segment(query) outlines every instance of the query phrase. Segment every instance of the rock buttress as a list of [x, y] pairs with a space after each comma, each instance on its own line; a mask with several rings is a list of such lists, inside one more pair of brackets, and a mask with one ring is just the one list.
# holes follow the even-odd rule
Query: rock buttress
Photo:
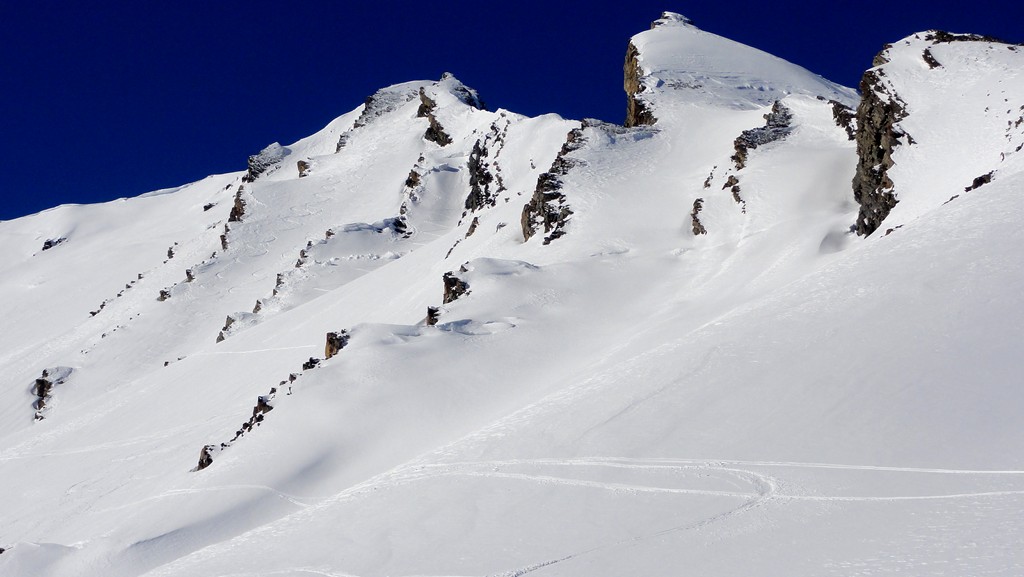
[[641, 81], [643, 74], [642, 68], [639, 63], [639, 51], [631, 41], [627, 48], [624, 66], [624, 88], [627, 95], [627, 111], [624, 126], [629, 127], [655, 124], [657, 121], [646, 102], [638, 96], [645, 90]]
[[877, 67], [887, 62], [887, 47], [874, 60], [875, 68], [866, 71], [861, 80], [860, 89], [863, 96], [856, 113], [856, 139], [858, 162], [853, 183], [854, 197], [860, 206], [855, 231], [860, 235], [869, 235], [875, 231], [897, 203], [894, 184], [887, 174], [894, 164], [892, 154], [900, 144], [900, 138], [904, 134], [897, 124], [907, 116], [905, 105], [897, 94], [893, 94], [882, 80], [884, 72]]

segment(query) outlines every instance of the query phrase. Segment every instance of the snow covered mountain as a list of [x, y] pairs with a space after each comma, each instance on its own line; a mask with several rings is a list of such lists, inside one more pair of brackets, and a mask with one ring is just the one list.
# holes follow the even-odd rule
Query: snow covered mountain
[[625, 63], [626, 125], [487, 110], [476, 92], [452, 76], [385, 87], [311, 137], [250, 156], [248, 169], [101, 205], [62, 206], [0, 225], [0, 576], [764, 575], [1019, 575], [1024, 573], [1024, 389], [1024, 201], [1024, 48], [977, 36], [925, 31], [884, 48], [857, 93], [750, 47], [700, 30], [679, 14], [668, 13], [630, 41]]

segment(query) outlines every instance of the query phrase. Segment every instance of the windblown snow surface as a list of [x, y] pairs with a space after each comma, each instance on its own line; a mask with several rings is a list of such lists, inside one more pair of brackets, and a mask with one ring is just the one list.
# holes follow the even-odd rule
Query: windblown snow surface
[[[892, 46], [884, 77], [906, 101], [905, 131], [917, 142], [898, 148], [891, 174], [900, 201], [883, 230], [865, 239], [851, 234], [856, 146], [833, 120], [833, 99], [856, 106], [856, 94], [775, 58], [668, 17], [636, 38], [656, 125], [636, 128], [476, 109], [475, 94], [452, 77], [392, 86], [308, 139], [267, 150], [262, 174], [223, 174], [181, 187], [99, 205], [59, 207], [0, 225], [0, 576], [242, 576], [1003, 575], [1024, 575], [1024, 266], [1023, 52], [999, 43], [909, 40]], [[545, 245], [543, 229], [524, 243], [521, 211], [575, 128], [559, 190], [571, 211], [562, 236]], [[751, 149], [742, 169], [731, 160], [738, 135], [759, 126], [776, 99], [792, 113], [788, 137]], [[310, 357], [324, 358], [325, 333], [345, 330], [351, 339], [337, 355], [303, 370]], [[460, 278], [469, 293], [442, 304], [444, 273]], [[41, 371], [61, 376], [37, 413]], [[424, 140], [432, 119], [452, 142]], [[483, 200], [467, 209], [473, 174]], [[973, 178], [990, 172], [991, 182], [965, 193]], [[227, 223], [240, 186], [241, 219]], [[692, 232], [695, 200], [705, 235]], [[927, 46], [942, 66], [933, 69], [921, 55]], [[436, 326], [426, 323], [427, 306], [439, 307]], [[204, 446], [213, 463], [196, 470]], [[662, 80], [700, 76], [700, 84]]]

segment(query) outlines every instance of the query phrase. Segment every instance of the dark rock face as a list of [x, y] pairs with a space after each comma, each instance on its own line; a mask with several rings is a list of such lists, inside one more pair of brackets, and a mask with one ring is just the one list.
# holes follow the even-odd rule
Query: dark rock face
[[657, 120], [648, 106], [638, 95], [645, 90], [641, 80], [643, 73], [638, 60], [639, 50], [630, 42], [627, 47], [624, 68], [624, 88], [627, 95], [627, 110], [624, 125], [630, 127], [655, 124]]
[[310, 357], [302, 366], [302, 370], [310, 370], [317, 367], [320, 363], [320, 359], [314, 357]]
[[[456, 276], [454, 272], [448, 272], [443, 275], [443, 304], [451, 303], [469, 293], [469, 284], [463, 280]], [[463, 266], [460, 270], [462, 272], [467, 272]]]
[[691, 213], [692, 229], [694, 236], [701, 235], [706, 235], [707, 231], [701, 222], [698, 216], [702, 209], [703, 202], [702, 198], [695, 199]]
[[521, 223], [524, 239], [527, 241], [543, 228], [543, 232], [547, 235], [544, 239], [545, 245], [565, 234], [564, 228], [573, 212], [568, 204], [564, 194], [560, 192], [562, 187], [561, 178], [580, 162], [567, 156], [572, 152], [580, 149], [586, 142], [583, 129], [594, 124], [585, 120], [581, 127], [572, 130], [568, 133], [566, 141], [547, 172], [539, 176], [536, 188], [530, 201], [524, 207], [521, 218]]
[[311, 162], [304, 160], [298, 160], [297, 163], [298, 176], [301, 178], [308, 176], [309, 172], [312, 167]]
[[488, 169], [488, 165], [485, 159], [488, 155], [488, 148], [478, 139], [469, 155], [468, 164], [470, 179], [470, 192], [465, 201], [465, 209], [469, 211], [476, 211], [487, 206], [494, 206], [496, 199], [491, 190], [491, 185], [495, 178]]
[[441, 146], [446, 146], [452, 142], [451, 138], [444, 129], [434, 115], [437, 105], [435, 101], [427, 96], [423, 88], [420, 87], [419, 96], [421, 103], [417, 113], [417, 117], [427, 118], [430, 123], [424, 135], [424, 138]]
[[[861, 205], [854, 230], [860, 235], [869, 235], [875, 231], [897, 203], [894, 186], [887, 173], [893, 165], [892, 155], [904, 133], [898, 126], [899, 122], [907, 116], [905, 104], [897, 94], [892, 94], [882, 79], [884, 72], [875, 68], [865, 72], [860, 85], [862, 99], [856, 114], [857, 128], [856, 138], [858, 157], [858, 164], [853, 182], [854, 198]], [[874, 60], [876, 67], [888, 62], [884, 49]]]
[[764, 116], [766, 122], [765, 126], [743, 131], [740, 136], [735, 139], [734, 144], [735, 153], [732, 157], [737, 170], [744, 168], [750, 150], [783, 139], [792, 132], [792, 112], [777, 100], [769, 113]]
[[326, 334], [325, 359], [329, 359], [334, 356], [350, 342], [350, 334], [346, 330], [342, 330], [337, 332], [329, 332]]
[[43, 244], [41, 250], [45, 251], [50, 249], [68, 240], [66, 237], [60, 237], [55, 239], [47, 239]]
[[856, 112], [851, 108], [836, 100], [828, 100], [832, 107], [833, 117], [835, 124], [845, 130], [850, 141], [856, 140], [857, 125], [856, 118]]

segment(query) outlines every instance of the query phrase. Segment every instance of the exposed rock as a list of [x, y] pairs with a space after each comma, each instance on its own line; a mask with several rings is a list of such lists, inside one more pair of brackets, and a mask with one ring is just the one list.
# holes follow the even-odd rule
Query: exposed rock
[[440, 307], [428, 306], [427, 309], [427, 314], [425, 322], [426, 326], [435, 326], [439, 319], [440, 311]]
[[934, 30], [926, 33], [925, 40], [935, 43], [972, 42], [987, 42], [1005, 44], [1011, 44], [995, 37], [985, 35], [952, 33], [938, 30]]
[[32, 393], [37, 397], [32, 406], [35, 410], [35, 420], [38, 421], [45, 419], [46, 410], [51, 402], [54, 387], [64, 384], [72, 374], [73, 369], [69, 367], [55, 367], [42, 370], [40, 377], [36, 379], [31, 388]]
[[994, 170], [984, 175], [974, 178], [972, 184], [964, 189], [966, 193], [976, 189], [977, 189], [986, 184], [992, 182], [994, 174]]
[[[468, 283], [456, 276], [454, 272], [446, 272], [443, 276], [443, 304], [448, 304], [469, 293], [469, 287]], [[465, 268], [461, 267], [460, 272], [467, 272]]]
[[298, 160], [297, 163], [298, 176], [301, 178], [308, 176], [309, 172], [312, 167], [311, 162], [306, 160]]
[[275, 142], [269, 145], [258, 153], [248, 158], [248, 171], [243, 177], [243, 181], [248, 182], [252, 182], [258, 177], [279, 164], [286, 155], [290, 153], [289, 149]]
[[488, 163], [484, 160], [488, 154], [488, 149], [481, 141], [477, 140], [469, 156], [468, 163], [470, 192], [465, 201], [464, 206], [467, 211], [476, 211], [487, 206], [494, 206], [496, 198], [491, 191], [491, 185], [495, 177], [490, 173]]
[[639, 63], [639, 51], [631, 41], [627, 47], [624, 68], [624, 88], [627, 95], [627, 110], [624, 125], [630, 127], [655, 124], [658, 120], [653, 114], [648, 104], [639, 96], [645, 88], [642, 82], [643, 70]]
[[419, 186], [421, 182], [422, 177], [414, 168], [408, 176], [404, 184], [408, 188], [415, 188]]
[[233, 206], [229, 214], [228, 222], [240, 222], [245, 213], [246, 202], [242, 195], [245, 187], [240, 185], [236, 191]]
[[45, 251], [65, 242], [68, 239], [65, 237], [60, 237], [55, 239], [49, 239], [45, 240], [42, 246], [41, 250]]
[[210, 202], [212, 203], [208, 203], [203, 206], [203, 210], [204, 212], [208, 211], [213, 208], [217, 204]]
[[547, 235], [544, 240], [545, 245], [565, 234], [564, 227], [573, 213], [564, 195], [560, 192], [562, 185], [561, 177], [567, 174], [579, 161], [567, 156], [572, 152], [581, 148], [586, 142], [583, 131], [586, 127], [601, 125], [600, 121], [584, 120], [582, 126], [569, 131], [566, 141], [547, 172], [539, 176], [536, 188], [529, 203], [524, 206], [521, 218], [521, 224], [524, 240], [528, 241], [533, 236], [542, 228]]
[[350, 337], [349, 333], [345, 329], [337, 332], [328, 332], [326, 335], [325, 359], [329, 359], [334, 356], [349, 343]]
[[740, 136], [735, 139], [734, 144], [735, 153], [732, 157], [737, 170], [744, 168], [750, 150], [783, 139], [791, 133], [792, 112], [779, 101], [776, 101], [770, 112], [764, 115], [766, 122], [765, 126], [743, 131]]
[[923, 53], [923, 57], [924, 61], [928, 64], [931, 69], [933, 69], [941, 67], [941, 63], [936, 59], [930, 49], [925, 49]]
[[466, 233], [464, 238], [468, 238], [473, 235], [476, 231], [479, 225], [479, 217], [474, 217], [470, 224], [470, 225]]
[[170, 290], [165, 288], [160, 290], [158, 296], [157, 301], [162, 302], [167, 300], [171, 298]]
[[302, 366], [302, 370], [310, 370], [315, 368], [320, 364], [320, 359], [314, 357], [310, 357]]
[[222, 248], [224, 251], [228, 250], [228, 234], [230, 229], [229, 224], [225, 223], [224, 227], [223, 232], [220, 236], [220, 240]]
[[434, 115], [437, 105], [435, 101], [426, 95], [425, 90], [421, 87], [419, 91], [419, 95], [421, 103], [417, 113], [417, 117], [427, 118], [429, 125], [424, 135], [424, 139], [436, 143], [441, 146], [446, 146], [452, 142], [451, 138], [447, 133]]
[[[905, 104], [897, 94], [892, 94], [882, 79], [882, 71], [874, 68], [865, 72], [860, 83], [862, 98], [856, 114], [858, 164], [853, 182], [854, 198], [860, 205], [858, 217], [854, 228], [858, 235], [868, 235], [875, 231], [897, 203], [893, 183], [887, 173], [893, 165], [892, 155], [904, 133], [898, 126], [899, 122], [907, 116]], [[874, 58], [876, 67], [888, 62], [887, 49]]]
[[340, 152], [347, 144], [350, 137], [349, 133], [347, 132], [341, 135], [337, 144], [335, 153]]
[[836, 125], [845, 130], [850, 141], [856, 140], [857, 127], [856, 116], [856, 112], [848, 106], [836, 100], [827, 101], [832, 105], [833, 118]]
[[692, 231], [695, 236], [700, 235], [706, 235], [707, 231], [701, 222], [698, 216], [702, 209], [703, 202], [703, 198], [698, 198], [694, 201], [691, 215], [692, 227]]
[[480, 110], [487, 110], [486, 105], [475, 90], [463, 84], [451, 73], [446, 71], [441, 76], [439, 83], [445, 83], [451, 93], [463, 103], [473, 108]]
[[[383, 116], [396, 110], [419, 95], [419, 90], [414, 88], [390, 87], [379, 90], [366, 98], [363, 110], [353, 125], [353, 129], [358, 129], [371, 123]], [[339, 141], [339, 149], [345, 146], [343, 141], [347, 141], [347, 134], [343, 134]]]
[[212, 465], [213, 461], [213, 453], [218, 448], [214, 445], [205, 445], [201, 450], [197, 466], [193, 471], [200, 471]]
[[190, 268], [185, 270], [186, 278], [186, 282], [190, 283], [194, 281], [195, 277], [192, 269]]

